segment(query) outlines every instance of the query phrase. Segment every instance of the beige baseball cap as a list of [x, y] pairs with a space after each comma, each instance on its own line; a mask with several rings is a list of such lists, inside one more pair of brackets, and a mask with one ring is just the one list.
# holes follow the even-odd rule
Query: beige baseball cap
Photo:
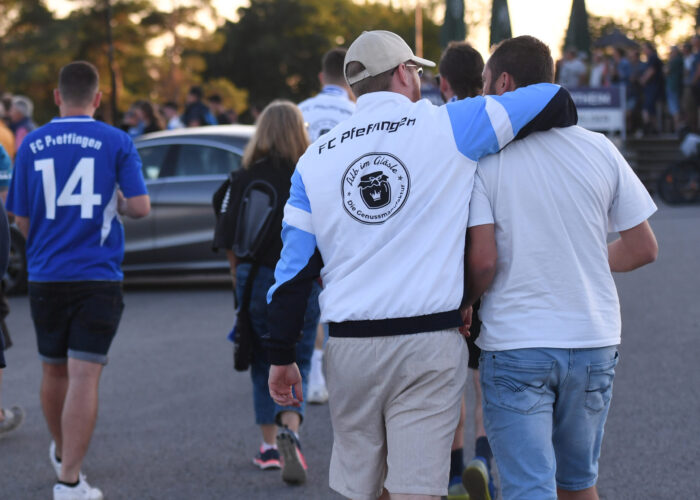
[[394, 68], [400, 64], [410, 60], [427, 67], [436, 67], [435, 63], [429, 60], [417, 57], [403, 39], [395, 33], [383, 30], [364, 31], [351, 45], [346, 54], [344, 62], [344, 69], [351, 62], [358, 62], [365, 66], [365, 70], [351, 77], [345, 76], [350, 86], [368, 77], [374, 76]]

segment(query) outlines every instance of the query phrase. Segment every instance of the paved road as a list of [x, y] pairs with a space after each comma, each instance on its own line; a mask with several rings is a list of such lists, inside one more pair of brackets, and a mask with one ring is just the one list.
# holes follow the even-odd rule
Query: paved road
[[[307, 485], [293, 488], [283, 485], [277, 473], [257, 471], [250, 462], [260, 439], [254, 424], [248, 376], [231, 370], [231, 347], [224, 338], [231, 325], [231, 295], [225, 284], [208, 282], [201, 285], [191, 281], [184, 287], [165, 282], [127, 287], [125, 315], [104, 375], [99, 421], [84, 469], [93, 483], [105, 491], [109, 500], [276, 499], [339, 499], [326, 485], [331, 437], [327, 406], [310, 407], [302, 434], [304, 449], [311, 469]], [[696, 499], [700, 490], [700, 369], [697, 364], [700, 353], [700, 207], [664, 208], [651, 221], [662, 247], [657, 263], [639, 272], [617, 277], [623, 307], [623, 343], [602, 456], [599, 488], [602, 499]], [[0, 500], [50, 499], [54, 478], [47, 458], [49, 439], [38, 404], [39, 371], [26, 297], [14, 297], [9, 325], [17, 345], [7, 352], [9, 367], [4, 374], [3, 405], [22, 404], [27, 412], [27, 422], [18, 432], [0, 441]], [[467, 442], [471, 442], [471, 427], [467, 425]]]

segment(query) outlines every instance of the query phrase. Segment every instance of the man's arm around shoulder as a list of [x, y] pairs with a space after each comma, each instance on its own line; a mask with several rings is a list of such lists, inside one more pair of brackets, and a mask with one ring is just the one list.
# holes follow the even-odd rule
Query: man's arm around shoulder
[[616, 272], [625, 272], [633, 270], [655, 261], [658, 254], [658, 245], [654, 234], [648, 222], [644, 221], [631, 229], [620, 231], [620, 238], [608, 244], [608, 259], [611, 271]]

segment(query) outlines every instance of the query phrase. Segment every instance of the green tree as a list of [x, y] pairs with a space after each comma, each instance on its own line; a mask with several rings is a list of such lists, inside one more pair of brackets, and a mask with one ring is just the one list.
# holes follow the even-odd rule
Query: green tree
[[[376, 3], [357, 4], [350, 0], [251, 0], [250, 6], [239, 9], [238, 23], [227, 22], [219, 31], [225, 41], [220, 51], [204, 55], [207, 65], [206, 78], [227, 78], [237, 86], [248, 91], [252, 103], [263, 105], [276, 98], [288, 98], [298, 102], [319, 90], [318, 76], [322, 54], [335, 46], [346, 46], [364, 30], [387, 29], [401, 35], [409, 45], [415, 45], [414, 12]], [[423, 25], [424, 57], [435, 59], [440, 55], [439, 28], [432, 20], [431, 2]]]
[[[649, 8], [645, 11], [628, 11], [624, 18], [615, 18], [604, 16], [589, 16], [589, 24], [591, 37], [594, 42], [600, 37], [617, 29], [632, 39], [638, 42], [651, 41], [657, 44], [669, 45], [682, 41], [670, 39], [671, 31], [675, 23], [684, 20], [694, 21], [697, 4], [686, 0], [669, 0], [665, 6]], [[691, 31], [682, 38], [689, 38], [695, 31]]]
[[575, 47], [579, 52], [590, 53], [591, 41], [588, 15], [585, 4], [585, 0], [573, 0], [568, 27], [564, 43], [565, 47]]
[[492, 7], [492, 11], [490, 29], [490, 34], [489, 45], [492, 46], [503, 40], [508, 39], [512, 37], [512, 33], [507, 1], [508, 0], [493, 0]]
[[451, 41], [462, 41], [466, 38], [467, 32], [467, 26], [464, 20], [465, 14], [465, 6], [463, 0], [446, 0], [445, 5], [445, 13], [444, 22], [442, 26], [440, 34], [441, 38], [441, 46], [445, 47]]

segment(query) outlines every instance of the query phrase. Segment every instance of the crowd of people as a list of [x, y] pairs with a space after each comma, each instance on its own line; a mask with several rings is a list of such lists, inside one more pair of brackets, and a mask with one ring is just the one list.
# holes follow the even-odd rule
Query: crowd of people
[[131, 137], [135, 138], [143, 134], [157, 131], [209, 125], [224, 125], [237, 123], [239, 117], [234, 109], [225, 107], [221, 96], [216, 93], [210, 94], [205, 101], [202, 86], [192, 86], [186, 95], [184, 110], [180, 114], [177, 103], [173, 101], [167, 101], [158, 107], [149, 101], [145, 100], [138, 100], [133, 103], [124, 115], [121, 126]]
[[626, 102], [627, 132], [638, 136], [665, 133], [698, 132], [698, 107], [700, 103], [700, 36], [696, 35], [682, 44], [671, 46], [667, 58], [663, 62], [653, 42], [644, 42], [639, 48], [632, 44], [626, 48], [620, 47], [595, 48], [589, 58], [570, 47], [565, 50], [563, 56], [556, 64], [556, 82], [567, 88], [622, 86], [625, 90]]
[[[576, 126], [576, 108], [565, 86], [554, 85], [555, 66], [547, 45], [527, 35], [500, 42], [486, 62], [468, 43], [451, 43], [438, 63], [416, 56], [400, 36], [384, 30], [361, 33], [348, 49], [332, 49], [322, 60], [321, 94], [299, 104], [276, 100], [263, 109], [239, 170], [230, 175], [217, 214], [214, 245], [227, 253], [239, 309], [234, 339], [240, 348], [246, 338], [256, 422], [262, 442], [252, 462], [262, 469], [281, 469], [281, 479], [293, 485], [305, 482], [307, 469], [300, 438], [306, 394], [319, 394], [318, 403], [328, 399], [334, 436], [328, 484], [344, 497], [361, 500], [492, 499], [497, 495], [491, 467], [498, 467], [503, 500], [595, 500], [601, 442], [611, 398], [621, 332], [619, 304], [612, 273], [630, 271], [655, 260], [658, 248], [647, 220], [657, 208], [633, 171], [608, 138]], [[53, 500], [102, 500], [101, 490], [87, 483], [82, 466], [96, 422], [100, 378], [123, 311], [121, 263], [124, 245], [119, 215], [140, 219], [150, 212], [150, 201], [132, 137], [164, 127], [209, 125], [228, 118], [215, 98], [205, 105], [201, 88], [191, 88], [182, 114], [169, 102], [158, 113], [147, 100], [133, 103], [120, 130], [93, 119], [101, 100], [97, 69], [81, 60], [62, 67], [55, 96], [60, 116], [36, 130], [31, 121], [31, 102], [13, 97], [11, 112], [15, 161], [6, 205], [26, 239], [30, 304], [42, 369], [40, 401], [50, 435], [49, 458], [56, 475]], [[465, 385], [470, 374], [479, 395], [473, 414], [476, 441], [468, 465], [464, 465]], [[437, 67], [442, 105], [421, 98], [422, 69]], [[21, 410], [0, 411], [0, 436], [21, 424]], [[568, 78], [572, 68], [562, 62], [558, 76]], [[590, 71], [604, 83], [606, 69]], [[6, 365], [0, 335], [0, 369]], [[621, 236], [608, 244], [609, 231]]]

